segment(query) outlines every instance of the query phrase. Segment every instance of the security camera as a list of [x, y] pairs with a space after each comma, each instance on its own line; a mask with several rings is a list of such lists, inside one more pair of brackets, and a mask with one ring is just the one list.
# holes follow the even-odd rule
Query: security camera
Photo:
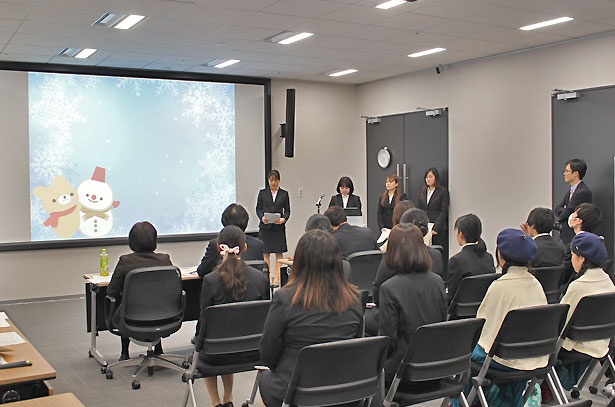
[[443, 65], [439, 65], [435, 67], [435, 68], [437, 74], [441, 74], [442, 73], [444, 69]]

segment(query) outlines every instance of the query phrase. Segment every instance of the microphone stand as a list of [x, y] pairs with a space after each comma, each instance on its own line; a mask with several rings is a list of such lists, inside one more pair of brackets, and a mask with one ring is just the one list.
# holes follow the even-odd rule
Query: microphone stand
[[317, 210], [317, 214], [320, 214], [320, 209], [322, 205], [321, 203], [322, 199], [324, 196], [324, 194], [321, 194], [316, 204]]

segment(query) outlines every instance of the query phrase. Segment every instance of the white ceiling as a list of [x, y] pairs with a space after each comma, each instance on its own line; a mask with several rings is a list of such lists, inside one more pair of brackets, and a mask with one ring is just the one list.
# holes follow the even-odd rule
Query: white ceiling
[[[214, 73], [250, 76], [353, 83], [357, 84], [436, 67], [521, 50], [615, 30], [615, 0], [420, 0], [387, 10], [373, 8], [383, 0], [0, 0], [0, 60], [42, 63], [74, 64], [112, 67]], [[90, 26], [105, 12], [147, 15], [147, 19], [130, 31]], [[280, 45], [263, 40], [284, 31], [306, 31], [315, 33], [314, 37], [289, 45]], [[562, 16], [574, 17], [574, 21], [534, 31], [520, 31], [518, 27]], [[98, 52], [86, 60], [56, 56], [64, 48], [98, 48]], [[240, 63], [224, 69], [206, 67], [209, 60], [229, 58], [240, 59]], [[448, 51], [421, 58], [407, 58], [408, 54], [434, 47], [444, 47]], [[344, 68], [359, 69], [356, 74], [330, 79], [325, 73]]]

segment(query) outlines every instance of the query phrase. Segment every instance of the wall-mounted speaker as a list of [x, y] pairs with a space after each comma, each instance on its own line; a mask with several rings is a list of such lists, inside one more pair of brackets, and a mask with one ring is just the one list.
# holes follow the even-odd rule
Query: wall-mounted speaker
[[286, 123], [282, 127], [282, 134], [285, 139], [285, 157], [294, 157], [295, 124], [295, 89], [287, 89], [286, 96]]

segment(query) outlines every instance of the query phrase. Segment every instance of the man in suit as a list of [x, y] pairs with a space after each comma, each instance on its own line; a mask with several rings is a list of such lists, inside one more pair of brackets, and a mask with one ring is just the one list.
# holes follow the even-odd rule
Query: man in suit
[[553, 212], [548, 208], [534, 208], [530, 213], [525, 224], [521, 225], [522, 231], [533, 238], [538, 248], [538, 252], [535, 258], [530, 262], [533, 267], [560, 266], [562, 263], [564, 252], [564, 248], [560, 241], [554, 239], [550, 234], [554, 227], [555, 221]]
[[[223, 211], [221, 218], [221, 222], [223, 226], [233, 225], [238, 227], [244, 232], [247, 227], [249, 219], [249, 215], [245, 208], [240, 204], [232, 203]], [[208, 244], [206, 251], [197, 270], [198, 275], [202, 277], [212, 272], [213, 270], [222, 259], [217, 249], [217, 239], [211, 239]], [[247, 250], [241, 256], [242, 260], [263, 260], [263, 242], [259, 239], [246, 235]]]
[[581, 159], [571, 159], [566, 164], [564, 172], [564, 179], [571, 187], [560, 203], [554, 210], [555, 215], [561, 226], [560, 238], [564, 244], [569, 244], [575, 234], [568, 224], [568, 219], [578, 205], [582, 203], [592, 203], [592, 195], [590, 190], [582, 180], [587, 172], [587, 164]]
[[347, 223], [347, 218], [343, 208], [336, 206], [332, 206], [327, 209], [324, 214], [330, 221], [333, 229], [332, 233], [340, 245], [343, 258], [346, 259], [349, 255], [357, 252], [377, 249], [376, 240], [373, 236], [370, 229], [357, 226], [353, 226]]

